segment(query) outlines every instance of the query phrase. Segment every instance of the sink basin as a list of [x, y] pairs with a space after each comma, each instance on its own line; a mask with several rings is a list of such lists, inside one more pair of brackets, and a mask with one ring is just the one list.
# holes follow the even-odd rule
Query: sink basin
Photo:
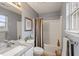
[[10, 43], [4, 42], [0, 42], [0, 54], [4, 53], [9, 50], [15, 47], [16, 45], [17, 47], [17, 45]]
[[[17, 40], [13, 41], [4, 41], [0, 42], [0, 54], [2, 55], [10, 51], [12, 56], [13, 54], [12, 53], [14, 52], [15, 54], [17, 50], [18, 49], [14, 49], [17, 48], [19, 46], [24, 47], [22, 46], [26, 47], [25, 50], [27, 50], [31, 48], [32, 46], [33, 48], [33, 42], [35, 41], [31, 40], [27, 40], [26, 42], [23, 40]], [[15, 52], [12, 50], [16, 50]], [[32, 44], [31, 45], [31, 43], [32, 43]], [[23, 49], [23, 51], [24, 51], [24, 50]], [[18, 53], [18, 52], [17, 51], [17, 53]], [[23, 53], [23, 52], [22, 51], [22, 53]], [[12, 52], [12, 51], [13, 51], [13, 52]]]
[[22, 40], [18, 40], [18, 42], [19, 44], [24, 45], [33, 44], [34, 42], [34, 40], [28, 40], [26, 41]]
[[34, 40], [27, 40], [27, 43], [34, 43]]

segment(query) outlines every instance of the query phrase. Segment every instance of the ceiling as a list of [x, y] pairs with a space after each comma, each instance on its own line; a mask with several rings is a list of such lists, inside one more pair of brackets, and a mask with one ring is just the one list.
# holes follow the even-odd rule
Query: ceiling
[[15, 6], [14, 7], [11, 3], [7, 2], [0, 2], [0, 6], [3, 8], [7, 9], [14, 12], [18, 14], [21, 14], [21, 10]]
[[42, 14], [54, 12], [60, 12], [62, 7], [62, 2], [27, 2], [38, 14]]
[[[39, 15], [53, 12], [60, 12], [63, 4], [63, 2], [27, 2], [30, 6], [30, 7], [36, 11]], [[20, 10], [17, 8], [16, 8], [12, 5], [8, 3], [4, 2], [5, 3], [0, 3], [0, 6], [7, 9], [17, 13], [20, 14], [21, 14], [21, 10]]]

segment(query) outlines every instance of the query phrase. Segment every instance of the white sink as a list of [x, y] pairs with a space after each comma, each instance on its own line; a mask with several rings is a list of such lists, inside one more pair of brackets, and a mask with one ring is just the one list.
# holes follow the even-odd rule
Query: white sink
[[34, 40], [27, 40], [27, 43], [34, 43]]
[[25, 45], [32, 44], [34, 43], [34, 40], [28, 40], [26, 41], [22, 40], [18, 40], [18, 43]]
[[17, 42], [21, 44], [25, 44], [27, 43], [23, 40], [18, 40]]
[[0, 54], [4, 53], [9, 50], [13, 48], [15, 47], [12, 45], [11, 44], [8, 48], [7, 43], [3, 42], [0, 42]]
[[[1, 54], [6, 55], [8, 53], [4, 54], [6, 52], [8, 52], [9, 55], [9, 52], [7, 51], [12, 51], [12, 49], [17, 50], [13, 48], [16, 48], [14, 47], [22, 46], [23, 47], [24, 46], [28, 49], [32, 47], [33, 47], [33, 43], [34, 41], [33, 40], [29, 40], [26, 42], [23, 40], [16, 40], [18, 41], [13, 42], [15, 41], [10, 41], [10, 43], [14, 43], [15, 44], [11, 44], [8, 48], [7, 45], [8, 44], [4, 42], [0, 42], [0, 54], [3, 55]], [[31, 43], [32, 43], [32, 44], [31, 45]], [[11, 53], [11, 55], [12, 55], [12, 54]]]

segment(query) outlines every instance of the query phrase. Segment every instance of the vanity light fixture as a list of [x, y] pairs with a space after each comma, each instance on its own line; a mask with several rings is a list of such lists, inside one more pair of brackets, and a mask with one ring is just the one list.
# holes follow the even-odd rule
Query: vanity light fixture
[[20, 10], [21, 12], [21, 2], [7, 2], [7, 3]]

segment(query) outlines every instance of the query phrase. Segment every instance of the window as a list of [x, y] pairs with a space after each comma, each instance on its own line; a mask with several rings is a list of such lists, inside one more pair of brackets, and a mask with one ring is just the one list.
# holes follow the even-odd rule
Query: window
[[75, 2], [70, 2], [72, 3], [66, 3], [66, 30], [68, 31], [75, 32], [79, 33], [79, 3]]
[[8, 29], [7, 28], [7, 17], [3, 15], [0, 15], [0, 30]]

